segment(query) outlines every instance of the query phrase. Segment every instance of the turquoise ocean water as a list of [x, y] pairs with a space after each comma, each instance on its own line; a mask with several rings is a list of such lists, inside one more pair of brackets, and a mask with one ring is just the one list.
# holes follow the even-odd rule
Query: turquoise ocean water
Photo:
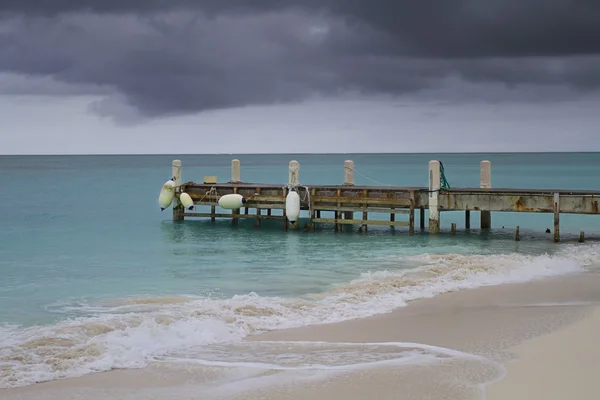
[[[565, 241], [557, 246], [544, 231], [552, 225], [552, 214], [493, 213], [491, 232], [479, 232], [479, 213], [472, 212], [472, 230], [464, 232], [464, 213], [443, 213], [441, 223], [446, 232], [454, 221], [460, 230], [457, 236], [443, 234], [433, 236], [419, 230], [412, 236], [402, 229], [370, 228], [367, 235], [355, 232], [334, 233], [332, 227], [323, 226], [316, 232], [283, 232], [279, 223], [266, 223], [257, 230], [250, 219], [232, 227], [225, 219], [212, 226], [207, 220], [171, 221], [171, 209], [161, 213], [156, 200], [162, 184], [170, 177], [173, 158], [183, 160], [183, 181], [201, 181], [204, 175], [217, 175], [220, 181], [229, 181], [231, 158], [241, 159], [243, 181], [286, 184], [290, 159], [301, 162], [300, 184], [340, 184], [343, 179], [343, 161], [352, 158], [356, 169], [355, 183], [426, 187], [429, 159], [441, 159], [452, 187], [478, 187], [480, 160], [492, 161], [492, 186], [507, 188], [600, 189], [600, 154], [437, 154], [92, 156], [0, 156], [0, 389], [116, 368], [140, 368], [153, 359], [183, 352], [201, 357], [203, 346], [223, 342], [235, 342], [256, 331], [344, 320], [388, 311], [408, 301], [453, 290], [581, 271], [600, 260], [600, 217], [561, 215], [561, 233]], [[582, 229], [591, 240], [582, 245], [573, 240]], [[514, 225], [521, 225], [521, 242], [513, 241]]]

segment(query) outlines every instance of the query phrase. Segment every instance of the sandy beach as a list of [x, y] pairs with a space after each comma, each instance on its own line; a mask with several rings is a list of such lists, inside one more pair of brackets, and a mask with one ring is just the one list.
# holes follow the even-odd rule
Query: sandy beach
[[[586, 273], [517, 284], [510, 284], [453, 292], [414, 302], [390, 313], [339, 323], [273, 331], [249, 337], [239, 348], [240, 358], [251, 353], [263, 364], [212, 365], [158, 363], [140, 370], [118, 370], [1, 391], [0, 396], [5, 400], [28, 399], [264, 399], [397, 399], [597, 399], [600, 383], [593, 376], [600, 366], [600, 347], [596, 344], [600, 333], [600, 274]], [[284, 362], [291, 352], [305, 364], [322, 365], [314, 368], [297, 368], [299, 361]]]

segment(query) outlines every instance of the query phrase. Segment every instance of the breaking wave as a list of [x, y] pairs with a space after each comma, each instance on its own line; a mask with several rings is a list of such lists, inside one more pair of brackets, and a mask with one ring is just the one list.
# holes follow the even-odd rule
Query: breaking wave
[[[600, 245], [568, 245], [553, 255], [527, 255], [516, 253], [492, 255], [427, 254], [398, 258], [398, 270], [365, 273], [353, 281], [337, 285], [327, 292], [308, 295], [300, 298], [266, 297], [252, 293], [234, 296], [226, 299], [186, 296], [123, 299], [93, 304], [82, 302], [61, 305], [56, 311], [66, 313], [81, 312], [81, 317], [69, 318], [53, 325], [24, 327], [14, 326], [0, 326], [0, 389], [121, 368], [142, 368], [150, 362], [186, 353], [201, 356], [207, 345], [240, 343], [248, 334], [278, 329], [337, 322], [384, 313], [405, 305], [408, 301], [431, 297], [446, 292], [492, 285], [528, 281], [534, 279], [578, 272], [594, 266], [600, 261]], [[236, 357], [220, 355], [233, 364]], [[400, 268], [417, 263], [418, 267], [407, 269]]]

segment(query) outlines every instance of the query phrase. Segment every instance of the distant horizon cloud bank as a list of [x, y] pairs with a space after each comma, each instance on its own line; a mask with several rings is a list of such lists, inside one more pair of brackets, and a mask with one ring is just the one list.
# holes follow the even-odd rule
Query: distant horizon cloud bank
[[322, 100], [274, 106], [249, 106], [176, 117], [162, 118], [130, 125], [118, 125], [109, 117], [100, 117], [88, 110], [90, 105], [102, 96], [0, 96], [0, 120], [2, 124], [0, 139], [0, 154], [242, 154], [389, 153], [558, 152], [600, 151], [600, 102], [592, 97], [568, 101], [475, 103], [381, 98], [342, 100]]

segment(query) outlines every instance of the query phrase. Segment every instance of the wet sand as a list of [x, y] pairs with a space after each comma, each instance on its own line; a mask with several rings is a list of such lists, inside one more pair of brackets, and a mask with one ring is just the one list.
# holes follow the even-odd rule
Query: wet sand
[[[494, 286], [448, 293], [428, 299], [411, 302], [408, 306], [386, 314], [346, 322], [269, 332], [249, 337], [245, 345], [259, 346], [257, 355], [273, 352], [272, 359], [280, 363], [286, 347], [302, 348], [302, 344], [289, 343], [295, 341], [326, 341], [335, 353], [342, 342], [359, 344], [343, 346], [353, 352], [349, 357], [357, 364], [371, 356], [374, 350], [360, 343], [402, 342], [408, 351], [430, 353], [417, 364], [388, 361], [342, 369], [291, 369], [205, 366], [194, 364], [156, 364], [141, 370], [114, 371], [0, 391], [0, 397], [7, 400], [24, 399], [204, 399], [292, 400], [309, 399], [477, 399], [485, 396], [489, 399], [594, 399], [598, 397], [600, 380], [594, 379], [594, 372], [600, 370], [600, 274], [588, 273], [525, 283]], [[439, 350], [421, 350], [417, 344], [439, 346]], [[308, 359], [315, 354], [309, 345], [304, 350]], [[272, 341], [287, 342], [275, 345]]]

